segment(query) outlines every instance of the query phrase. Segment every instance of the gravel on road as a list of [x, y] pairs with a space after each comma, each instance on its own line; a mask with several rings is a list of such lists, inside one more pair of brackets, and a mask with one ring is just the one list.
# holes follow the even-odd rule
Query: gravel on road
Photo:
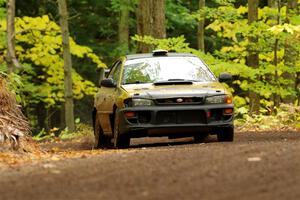
[[128, 199], [132, 200], [139, 199], [196, 199], [221, 200], [225, 199], [232, 200], [236, 199], [275, 200], [296, 200], [300, 199], [300, 133], [294, 132], [266, 132], [262, 133], [245, 132], [236, 134], [235, 143], [217, 143], [214, 137], [210, 138], [204, 143], [194, 143], [190, 139], [171, 141], [164, 139], [155, 140], [147, 139], [135, 140], [131, 148], [124, 150], [106, 150], [103, 154], [86, 157], [62, 160], [2, 170], [0, 174], [0, 200], [12, 200], [17, 199], [28, 200], [41, 199], [46, 200], [75, 199]]

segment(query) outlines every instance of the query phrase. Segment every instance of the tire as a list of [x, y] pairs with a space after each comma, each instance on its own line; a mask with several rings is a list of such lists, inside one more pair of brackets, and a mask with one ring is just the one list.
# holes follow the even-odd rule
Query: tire
[[201, 134], [194, 135], [194, 142], [197, 143], [203, 143], [208, 136], [208, 134], [203, 134], [199, 133]]
[[217, 137], [219, 142], [232, 142], [234, 139], [234, 128], [232, 127], [226, 127], [222, 128], [217, 134]]
[[111, 139], [111, 137], [107, 136], [104, 135], [103, 130], [100, 125], [99, 122], [97, 114], [95, 117], [94, 126], [94, 138], [95, 136], [94, 148], [98, 149], [101, 148], [107, 148], [112, 146]]
[[124, 134], [120, 134], [119, 127], [119, 117], [117, 113], [118, 113], [118, 109], [117, 109], [114, 116], [115, 116], [114, 121], [114, 147], [117, 148], [128, 148], [130, 145], [130, 137], [128, 135]]

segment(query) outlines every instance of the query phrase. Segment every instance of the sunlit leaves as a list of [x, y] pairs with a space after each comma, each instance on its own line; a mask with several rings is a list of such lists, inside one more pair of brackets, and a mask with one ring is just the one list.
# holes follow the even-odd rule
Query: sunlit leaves
[[[16, 18], [16, 53], [21, 63], [31, 63], [23, 68], [24, 77], [22, 77], [25, 84], [23, 88], [25, 93], [29, 96], [28, 100], [32, 103], [36, 103], [40, 101], [45, 102], [49, 106], [53, 106], [59, 102], [64, 101], [64, 64], [62, 56], [62, 42], [60, 28], [56, 23], [50, 20], [48, 16], [43, 16], [34, 18], [30, 17]], [[78, 45], [71, 37], [70, 39], [71, 54], [75, 57], [82, 59], [87, 59], [93, 68], [90, 69], [94, 71], [96, 67], [107, 67], [92, 50], [88, 47]], [[96, 92], [96, 88], [92, 82], [84, 79], [74, 70], [72, 75], [73, 81], [73, 90], [74, 98], [79, 99], [83, 98], [84, 95], [94, 95]], [[2, 19], [0, 29], [0, 33], [5, 33], [5, 23]]]
[[291, 24], [283, 23], [285, 24], [280, 25], [276, 25], [268, 29], [270, 31], [275, 35], [278, 35], [284, 32], [291, 34], [300, 33], [300, 25], [296, 26], [295, 26]]
[[[295, 90], [289, 86], [293, 84], [293, 80], [287, 80], [282, 77], [285, 73], [289, 73], [296, 74], [300, 69], [296, 67], [300, 61], [294, 58], [292, 59], [297, 63], [289, 63], [285, 56], [295, 56], [293, 55], [286, 55], [285, 50], [286, 45], [292, 46], [294, 50], [299, 52], [299, 47], [300, 40], [295, 38], [300, 38], [300, 18], [293, 10], [289, 10], [291, 23], [283, 23], [287, 17], [287, 11], [286, 6], [282, 6], [278, 14], [278, 8], [263, 7], [258, 10], [258, 21], [249, 25], [247, 18], [247, 7], [243, 7], [236, 8], [230, 4], [225, 5], [221, 4], [218, 8], [209, 8], [207, 18], [212, 22], [205, 28], [214, 31], [218, 39], [223, 42], [220, 48], [214, 51], [214, 56], [226, 62], [233, 62], [242, 64], [246, 64], [247, 57], [249, 51], [259, 53], [259, 67], [254, 70], [246, 67], [242, 68], [237, 68], [243, 80], [238, 83], [241, 89], [245, 91], [250, 90], [260, 94], [264, 98], [271, 100], [273, 95], [278, 95], [283, 98], [296, 95]], [[257, 42], [249, 43], [248, 38], [258, 38]], [[229, 67], [226, 71], [233, 71]], [[275, 42], [277, 42], [276, 50], [275, 50]], [[254, 81], [248, 82], [249, 78]], [[275, 57], [275, 52], [276, 51], [276, 58]], [[278, 76], [275, 80], [275, 76]], [[274, 64], [276, 59], [276, 64]]]

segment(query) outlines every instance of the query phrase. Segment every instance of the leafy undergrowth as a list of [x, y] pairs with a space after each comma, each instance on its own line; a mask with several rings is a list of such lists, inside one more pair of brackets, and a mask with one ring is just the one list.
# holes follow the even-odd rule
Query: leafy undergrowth
[[41, 142], [57, 142], [62, 141], [75, 140], [92, 136], [93, 134], [93, 130], [91, 126], [86, 124], [77, 124], [76, 127], [76, 131], [72, 133], [70, 132], [66, 129], [61, 131], [61, 130], [55, 127], [53, 128], [48, 132], [47, 133], [44, 129], [38, 133], [38, 134], [33, 137], [33, 140]]
[[241, 117], [235, 119], [235, 127], [237, 131], [257, 131], [255, 132], [262, 131], [300, 131], [300, 107], [297, 107], [285, 104], [282, 104], [278, 109], [276, 115], [261, 115], [263, 114], [250, 116], [247, 114], [242, 114]]

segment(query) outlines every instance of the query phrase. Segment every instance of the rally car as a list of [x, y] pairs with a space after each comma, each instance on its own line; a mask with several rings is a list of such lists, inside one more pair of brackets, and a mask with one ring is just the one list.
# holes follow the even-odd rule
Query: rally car
[[198, 57], [192, 54], [184, 53], [171, 53], [164, 50], [157, 50], [152, 53], [128, 55], [120, 58], [114, 63], [106, 77], [100, 82], [100, 86], [94, 101], [93, 119], [94, 123], [95, 147], [100, 148], [106, 147], [113, 144], [116, 148], [125, 148], [130, 146], [130, 138], [167, 136], [170, 138], [193, 137], [197, 142], [211, 134], [216, 134], [219, 142], [229, 142], [234, 140], [234, 127], [233, 123], [234, 113], [233, 99], [232, 95], [221, 82], [231, 81], [232, 77], [227, 73], [221, 73], [217, 79], [207, 65]]

